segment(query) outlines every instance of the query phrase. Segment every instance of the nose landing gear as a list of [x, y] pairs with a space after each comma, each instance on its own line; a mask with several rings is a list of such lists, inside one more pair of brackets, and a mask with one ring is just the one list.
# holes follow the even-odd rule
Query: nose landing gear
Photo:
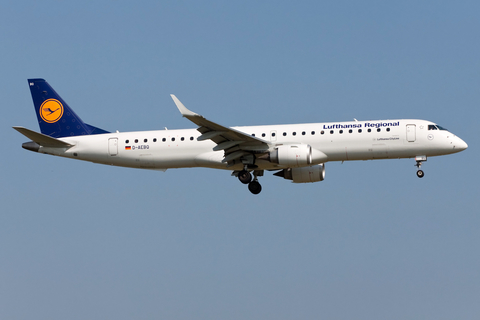
[[424, 173], [423, 170], [420, 169], [423, 162], [428, 160], [426, 156], [416, 156], [415, 158], [416, 162], [415, 166], [418, 168], [417, 173], [416, 171], [417, 177], [422, 178], [424, 177]]
[[416, 173], [419, 178], [423, 178], [424, 177], [424, 173], [423, 170], [417, 170], [417, 173]]

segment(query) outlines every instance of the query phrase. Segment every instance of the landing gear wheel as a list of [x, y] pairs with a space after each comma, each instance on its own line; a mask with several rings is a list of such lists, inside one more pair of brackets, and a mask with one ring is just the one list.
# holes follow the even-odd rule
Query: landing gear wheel
[[259, 194], [261, 192], [262, 188], [259, 182], [254, 180], [249, 183], [248, 186], [249, 191], [253, 194]]
[[252, 177], [251, 173], [245, 170], [241, 170], [238, 175], [238, 179], [244, 184], [248, 184], [252, 181]]
[[419, 170], [417, 171], [417, 175], [419, 178], [423, 178], [424, 177], [424, 173], [423, 170]]

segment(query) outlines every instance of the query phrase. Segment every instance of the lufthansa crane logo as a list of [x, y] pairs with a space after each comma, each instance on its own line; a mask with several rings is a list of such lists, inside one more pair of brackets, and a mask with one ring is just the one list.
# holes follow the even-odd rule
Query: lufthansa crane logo
[[58, 121], [62, 116], [64, 111], [64, 108], [62, 104], [58, 100], [54, 99], [49, 99], [45, 101], [44, 101], [39, 110], [41, 117], [45, 122], [50, 123], [54, 123]]

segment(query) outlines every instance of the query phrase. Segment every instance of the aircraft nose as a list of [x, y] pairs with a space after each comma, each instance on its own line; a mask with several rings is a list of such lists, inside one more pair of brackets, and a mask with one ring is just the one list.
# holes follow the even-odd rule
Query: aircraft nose
[[462, 151], [468, 148], [468, 146], [466, 142], [465, 142], [461, 139], [457, 137], [458, 141], [456, 141], [455, 145], [455, 149], [459, 151]]

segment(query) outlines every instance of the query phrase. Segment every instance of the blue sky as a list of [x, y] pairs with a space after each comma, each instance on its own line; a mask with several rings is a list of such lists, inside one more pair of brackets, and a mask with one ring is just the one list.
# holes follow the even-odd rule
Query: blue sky
[[[0, 266], [0, 318], [5, 319], [350, 319], [476, 319], [480, 311], [479, 205], [478, 128], [480, 92], [480, 27], [478, 2], [294, 1], [236, 2], [214, 1], [96, 1], [91, 3], [50, 1], [5, 1], [1, 6], [0, 21], [3, 112], [0, 129], [5, 141], [1, 163]], [[424, 165], [425, 179], [417, 179], [413, 160], [367, 161], [327, 164], [326, 181], [298, 186], [267, 173], [262, 180], [263, 192], [255, 197], [228, 172], [203, 169], [168, 170], [164, 173], [111, 167], [31, 153], [20, 147], [27, 140], [10, 127], [19, 125], [38, 130], [27, 78], [45, 78], [85, 122], [112, 131], [194, 128], [193, 124], [181, 117], [169, 95], [173, 92], [190, 109], [226, 126], [406, 118], [428, 119], [448, 128], [469, 144], [469, 149], [459, 154], [429, 159]]]

